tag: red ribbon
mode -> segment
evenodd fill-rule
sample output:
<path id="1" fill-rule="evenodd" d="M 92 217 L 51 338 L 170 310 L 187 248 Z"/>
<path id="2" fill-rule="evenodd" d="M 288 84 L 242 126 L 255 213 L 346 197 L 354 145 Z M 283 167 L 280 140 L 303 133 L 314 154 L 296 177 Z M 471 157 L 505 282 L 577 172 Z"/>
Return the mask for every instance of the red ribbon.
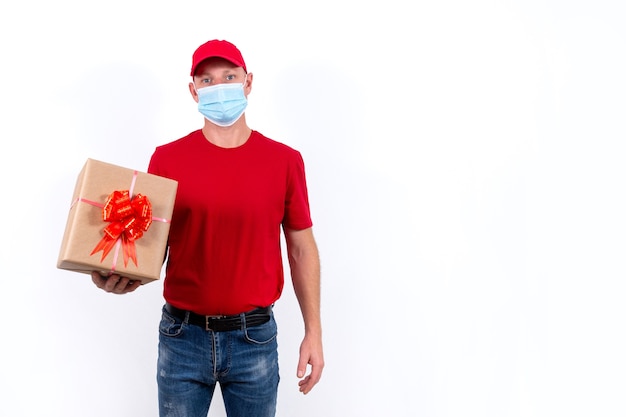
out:
<path id="1" fill-rule="evenodd" d="M 135 241 L 143 236 L 143 233 L 148 230 L 152 222 L 152 211 L 151 204 L 147 197 L 140 194 L 131 199 L 129 190 L 115 191 L 109 195 L 102 210 L 103 221 L 111 223 L 103 229 L 104 236 L 92 251 L 91 255 L 103 250 L 101 263 L 118 241 L 121 241 L 124 259 L 124 265 L 127 266 L 129 258 L 138 266 L 136 255 Z"/>

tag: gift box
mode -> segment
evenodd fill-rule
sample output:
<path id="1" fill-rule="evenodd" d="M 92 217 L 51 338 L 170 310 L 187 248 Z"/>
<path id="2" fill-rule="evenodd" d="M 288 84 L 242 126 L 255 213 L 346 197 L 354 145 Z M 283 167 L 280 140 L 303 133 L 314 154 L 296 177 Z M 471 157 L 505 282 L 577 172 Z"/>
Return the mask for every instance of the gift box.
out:
<path id="1" fill-rule="evenodd" d="M 71 202 L 57 265 L 61 269 L 90 274 L 95 270 L 104 275 L 114 273 L 147 283 L 159 279 L 165 255 L 170 224 L 177 188 L 177 181 L 95 160 L 89 158 L 79 174 Z"/>

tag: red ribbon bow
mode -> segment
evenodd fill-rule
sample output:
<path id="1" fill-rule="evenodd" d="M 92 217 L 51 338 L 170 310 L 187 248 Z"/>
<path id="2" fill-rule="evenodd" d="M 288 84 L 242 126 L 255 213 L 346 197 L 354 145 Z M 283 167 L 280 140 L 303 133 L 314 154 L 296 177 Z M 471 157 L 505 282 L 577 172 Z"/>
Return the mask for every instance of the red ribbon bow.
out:
<path id="1" fill-rule="evenodd" d="M 104 236 L 92 251 L 91 256 L 99 251 L 103 251 L 101 263 L 118 241 L 121 240 L 123 249 L 124 265 L 127 266 L 129 258 L 137 265 L 135 241 L 143 236 L 143 233 L 148 230 L 152 222 L 152 211 L 151 204 L 147 197 L 138 193 L 131 201 L 129 190 L 115 191 L 109 195 L 102 210 L 103 220 L 111 223 L 103 230 Z"/>

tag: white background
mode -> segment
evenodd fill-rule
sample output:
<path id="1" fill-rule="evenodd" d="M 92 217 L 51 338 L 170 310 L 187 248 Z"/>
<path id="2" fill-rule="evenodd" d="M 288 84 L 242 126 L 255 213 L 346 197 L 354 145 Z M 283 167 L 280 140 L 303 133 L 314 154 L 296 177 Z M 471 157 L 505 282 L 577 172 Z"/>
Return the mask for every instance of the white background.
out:
<path id="1" fill-rule="evenodd" d="M 39 0 L 3 3 L 0 9 L 1 264 L 0 316 L 2 325 L 0 368 L 0 416 L 128 417 L 157 416 L 155 365 L 162 282 L 152 283 L 127 296 L 114 296 L 97 290 L 88 276 L 56 269 L 56 260 L 76 176 L 88 157 L 144 171 L 154 148 L 200 127 L 203 122 L 187 89 L 191 54 L 198 45 L 212 38 L 228 39 L 239 46 L 255 79 L 246 118 L 252 127 L 301 151 L 306 162 L 315 231 L 322 257 L 324 339 L 327 365 L 322 382 L 306 397 L 298 393 L 295 371 L 302 324 L 290 285 L 277 305 L 281 371 L 278 416 L 460 416 L 624 416 L 626 387 L 624 259 L 626 237 L 624 182 L 626 10 L 623 1 L 523 1 L 519 0 L 365 1 L 125 1 L 91 2 Z M 217 399 L 209 416 L 225 416 Z"/>

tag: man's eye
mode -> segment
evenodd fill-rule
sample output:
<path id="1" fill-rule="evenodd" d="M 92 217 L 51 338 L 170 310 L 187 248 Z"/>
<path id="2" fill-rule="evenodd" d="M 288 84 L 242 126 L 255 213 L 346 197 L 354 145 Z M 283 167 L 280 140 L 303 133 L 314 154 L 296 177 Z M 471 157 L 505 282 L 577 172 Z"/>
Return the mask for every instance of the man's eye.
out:
<path id="1" fill-rule="evenodd" d="M 211 80 L 207 78 L 203 79 L 202 78 L 201 83 L 207 84 L 211 82 Z"/>
<path id="2" fill-rule="evenodd" d="M 228 75 L 226 78 L 227 81 L 230 81 L 234 80 L 236 76 L 234 75 Z"/>

